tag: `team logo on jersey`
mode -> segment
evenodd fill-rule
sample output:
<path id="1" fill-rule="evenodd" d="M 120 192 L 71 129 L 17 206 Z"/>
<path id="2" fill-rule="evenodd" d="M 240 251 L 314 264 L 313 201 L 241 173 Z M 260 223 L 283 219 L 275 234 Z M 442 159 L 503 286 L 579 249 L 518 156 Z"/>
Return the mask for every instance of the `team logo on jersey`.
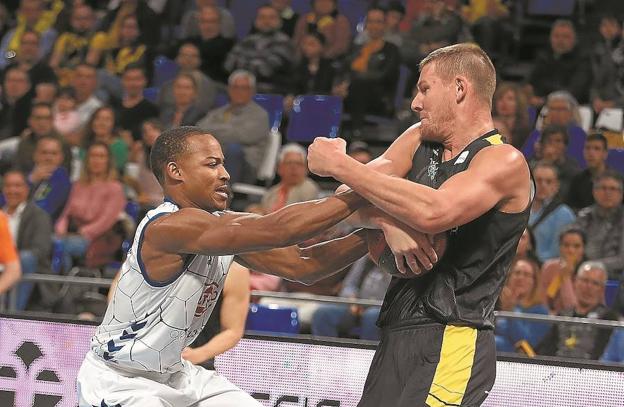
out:
<path id="1" fill-rule="evenodd" d="M 432 158 L 430 158 L 430 162 L 427 169 L 427 174 L 429 177 L 432 182 L 435 178 L 437 174 L 438 169 L 438 165 L 437 161 Z"/>
<path id="2" fill-rule="evenodd" d="M 205 286 L 195 311 L 195 317 L 201 317 L 205 313 L 208 308 L 209 303 L 213 302 L 217 299 L 219 292 L 219 286 L 216 282 L 212 282 L 205 285 Z"/>

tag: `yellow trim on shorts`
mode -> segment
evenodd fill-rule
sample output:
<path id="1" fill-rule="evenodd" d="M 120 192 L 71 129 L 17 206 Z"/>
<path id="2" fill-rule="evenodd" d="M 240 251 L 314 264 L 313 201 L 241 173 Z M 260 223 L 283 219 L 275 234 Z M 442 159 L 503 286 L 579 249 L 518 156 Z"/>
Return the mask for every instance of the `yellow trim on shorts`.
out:
<path id="1" fill-rule="evenodd" d="M 500 134 L 495 134 L 484 139 L 487 141 L 491 144 L 493 145 L 497 145 L 504 144 L 502 137 Z"/>
<path id="2" fill-rule="evenodd" d="M 468 382 L 472 374 L 472 368 L 474 360 L 477 336 L 477 330 L 470 327 L 461 327 L 448 325 L 445 329 L 443 337 L 439 360 L 426 402 L 427 406 L 434 407 L 457 406 L 461 405 Z"/>

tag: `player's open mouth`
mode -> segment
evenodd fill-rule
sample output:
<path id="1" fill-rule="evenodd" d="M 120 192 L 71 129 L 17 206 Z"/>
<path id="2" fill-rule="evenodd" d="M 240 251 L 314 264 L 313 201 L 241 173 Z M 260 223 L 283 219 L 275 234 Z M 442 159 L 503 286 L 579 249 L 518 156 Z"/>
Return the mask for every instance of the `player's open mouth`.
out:
<path id="1" fill-rule="evenodd" d="M 222 197 L 226 200 L 229 199 L 230 195 L 230 191 L 228 186 L 226 185 L 225 185 L 215 189 L 216 194 Z"/>

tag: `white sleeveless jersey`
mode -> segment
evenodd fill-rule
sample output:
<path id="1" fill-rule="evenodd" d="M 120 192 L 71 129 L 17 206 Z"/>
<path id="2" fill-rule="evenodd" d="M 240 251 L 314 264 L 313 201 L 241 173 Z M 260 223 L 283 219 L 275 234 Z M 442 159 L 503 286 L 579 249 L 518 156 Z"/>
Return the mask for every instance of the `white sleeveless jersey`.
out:
<path id="1" fill-rule="evenodd" d="M 233 256 L 215 256 L 191 255 L 178 275 L 166 282 L 161 283 L 150 280 L 146 272 L 140 253 L 144 230 L 149 223 L 159 217 L 177 211 L 178 207 L 170 201 L 166 201 L 158 207 L 148 212 L 137 228 L 133 244 L 121 269 L 120 276 L 113 298 L 108 307 L 102 323 L 91 340 L 91 351 L 110 365 L 137 371 L 168 373 L 178 372 L 182 367 L 181 358 L 181 351 L 194 340 L 207 321 L 222 290 Z"/>

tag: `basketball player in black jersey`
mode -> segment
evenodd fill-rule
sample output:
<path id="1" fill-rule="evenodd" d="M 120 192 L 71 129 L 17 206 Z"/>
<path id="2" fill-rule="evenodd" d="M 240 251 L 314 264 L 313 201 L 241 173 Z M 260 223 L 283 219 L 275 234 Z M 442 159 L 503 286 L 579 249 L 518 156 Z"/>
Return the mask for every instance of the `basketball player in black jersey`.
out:
<path id="1" fill-rule="evenodd" d="M 403 133 L 381 157 L 365 166 L 349 158 L 344 152 L 344 141 L 319 138 L 311 145 L 308 160 L 311 171 L 321 176 L 332 176 L 350 187 L 376 206 L 377 214 L 368 214 L 366 221 L 382 229 L 391 248 L 398 240 L 417 232 L 430 234 L 444 232 L 448 235 L 446 251 L 430 271 L 419 278 L 393 278 L 384 300 L 378 323 L 382 329 L 382 338 L 372 363 L 359 406 L 481 406 L 494 383 L 496 364 L 493 311 L 519 240 L 527 224 L 534 189 L 528 166 L 521 153 L 501 139 L 492 123 L 491 106 L 495 83 L 495 70 L 488 56 L 476 45 L 459 44 L 436 50 L 422 61 L 417 93 L 411 107 L 420 114 L 421 121 Z M 409 268 L 417 269 L 416 257 L 406 257 Z"/>

